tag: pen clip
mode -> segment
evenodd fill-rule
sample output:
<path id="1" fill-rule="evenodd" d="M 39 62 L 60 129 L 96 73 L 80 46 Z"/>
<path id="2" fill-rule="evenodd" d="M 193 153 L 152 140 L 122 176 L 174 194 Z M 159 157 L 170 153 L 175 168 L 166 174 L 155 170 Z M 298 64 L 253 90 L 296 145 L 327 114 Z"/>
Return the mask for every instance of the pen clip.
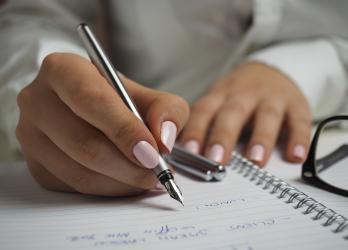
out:
<path id="1" fill-rule="evenodd" d="M 226 175 L 226 171 L 224 166 L 216 162 L 210 160 L 200 155 L 189 152 L 183 148 L 177 145 L 175 145 L 173 149 L 171 154 L 166 157 L 167 162 L 172 165 L 178 169 L 188 173 L 202 179 L 206 181 L 219 181 L 223 180 Z"/>

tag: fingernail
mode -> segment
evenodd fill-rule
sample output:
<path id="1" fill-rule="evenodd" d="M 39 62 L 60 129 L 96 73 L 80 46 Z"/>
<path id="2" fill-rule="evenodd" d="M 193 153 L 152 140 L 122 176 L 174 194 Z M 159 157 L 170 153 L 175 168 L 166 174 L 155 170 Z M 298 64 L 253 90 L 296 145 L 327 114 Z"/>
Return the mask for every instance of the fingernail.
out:
<path id="1" fill-rule="evenodd" d="M 298 144 L 298 145 L 295 146 L 293 150 L 293 155 L 297 158 L 301 159 L 302 161 L 305 157 L 305 149 L 303 145 Z"/>
<path id="2" fill-rule="evenodd" d="M 251 149 L 250 154 L 250 158 L 252 161 L 261 162 L 263 160 L 265 152 L 265 150 L 263 146 L 259 144 L 254 145 Z"/>
<path id="3" fill-rule="evenodd" d="M 133 148 L 133 153 L 137 160 L 145 167 L 151 169 L 155 168 L 159 163 L 159 155 L 158 153 L 148 142 L 144 141 L 139 141 Z"/>
<path id="4" fill-rule="evenodd" d="M 184 146 L 185 149 L 192 153 L 197 154 L 199 153 L 199 145 L 197 141 L 195 140 L 190 140 L 186 142 Z"/>
<path id="5" fill-rule="evenodd" d="M 212 160 L 216 162 L 221 162 L 223 159 L 224 153 L 224 149 L 222 145 L 218 144 L 214 144 L 210 149 L 207 156 L 210 160 Z"/>
<path id="6" fill-rule="evenodd" d="M 161 130 L 161 140 L 162 142 L 170 152 L 172 151 L 176 138 L 177 128 L 175 124 L 173 122 L 169 121 L 166 121 L 162 123 Z"/>

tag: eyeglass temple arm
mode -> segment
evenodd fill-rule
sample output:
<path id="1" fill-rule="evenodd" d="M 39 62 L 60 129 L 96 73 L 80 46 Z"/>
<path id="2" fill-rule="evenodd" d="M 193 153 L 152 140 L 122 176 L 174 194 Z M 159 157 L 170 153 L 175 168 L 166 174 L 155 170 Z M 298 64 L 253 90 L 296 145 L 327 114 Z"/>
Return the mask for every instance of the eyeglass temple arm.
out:
<path id="1" fill-rule="evenodd" d="M 324 171 L 325 170 L 336 163 L 337 162 L 345 158 L 346 157 L 348 157 L 348 146 L 347 144 L 343 144 L 343 145 L 339 147 L 335 150 L 327 155 L 317 160 L 316 161 L 317 171 L 320 172 Z"/>

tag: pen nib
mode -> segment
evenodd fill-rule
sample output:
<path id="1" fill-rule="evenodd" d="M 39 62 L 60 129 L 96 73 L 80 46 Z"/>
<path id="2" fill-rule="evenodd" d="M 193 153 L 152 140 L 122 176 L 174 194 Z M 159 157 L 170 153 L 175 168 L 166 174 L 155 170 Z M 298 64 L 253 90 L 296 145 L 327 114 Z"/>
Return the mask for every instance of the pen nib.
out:
<path id="1" fill-rule="evenodd" d="M 171 197 L 179 202 L 184 206 L 183 197 L 181 192 L 179 188 L 174 181 L 175 180 L 169 179 L 164 185 L 168 192 Z"/>

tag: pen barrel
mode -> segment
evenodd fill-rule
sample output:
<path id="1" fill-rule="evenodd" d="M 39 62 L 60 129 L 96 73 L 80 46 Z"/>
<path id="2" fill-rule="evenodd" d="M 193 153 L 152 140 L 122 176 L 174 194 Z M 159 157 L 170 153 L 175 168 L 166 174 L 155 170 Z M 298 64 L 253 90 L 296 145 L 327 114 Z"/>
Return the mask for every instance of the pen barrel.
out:
<path id="1" fill-rule="evenodd" d="M 107 80 L 110 85 L 116 90 L 123 101 L 134 114 L 138 118 L 143 121 L 142 117 L 138 111 L 134 102 L 127 92 L 125 87 L 122 82 L 116 70 L 102 48 L 99 44 L 98 40 L 90 29 L 87 24 L 82 23 L 77 26 L 77 32 L 82 41 L 83 44 L 90 58 L 93 63 L 101 73 Z"/>
<path id="2" fill-rule="evenodd" d="M 171 172 L 166 162 L 163 158 L 163 157 L 160 156 L 159 159 L 159 163 L 154 169 L 154 171 L 157 177 L 161 176 L 162 174 L 166 172 L 170 172 L 171 174 Z"/>
<path id="3" fill-rule="evenodd" d="M 207 181 L 211 181 L 215 180 L 215 179 L 211 170 L 208 169 L 198 168 L 194 166 L 189 166 L 180 162 L 168 158 L 167 160 L 169 164 L 170 164 L 175 167 L 178 171 L 178 172 L 181 171 L 187 174 L 189 174 L 202 180 Z"/>
<path id="4" fill-rule="evenodd" d="M 220 181 L 224 179 L 226 175 L 226 170 L 224 166 L 216 162 L 210 160 L 202 156 L 188 152 L 188 151 L 176 145 L 175 145 L 170 156 L 168 158 L 168 162 L 175 167 L 181 170 L 189 173 L 207 181 L 213 180 Z"/>
<path id="5" fill-rule="evenodd" d="M 123 101 L 134 114 L 137 118 L 144 122 L 134 102 L 127 92 L 125 87 L 122 82 L 116 70 L 100 45 L 93 33 L 90 29 L 87 24 L 83 23 L 77 26 L 77 32 L 80 37 L 85 48 L 93 64 L 97 67 L 99 71 L 106 79 L 109 84 L 116 90 Z M 154 170 L 157 177 L 160 178 L 159 176 L 167 176 L 166 179 L 174 179 L 166 163 L 160 155 L 159 157 L 159 163 Z"/>

